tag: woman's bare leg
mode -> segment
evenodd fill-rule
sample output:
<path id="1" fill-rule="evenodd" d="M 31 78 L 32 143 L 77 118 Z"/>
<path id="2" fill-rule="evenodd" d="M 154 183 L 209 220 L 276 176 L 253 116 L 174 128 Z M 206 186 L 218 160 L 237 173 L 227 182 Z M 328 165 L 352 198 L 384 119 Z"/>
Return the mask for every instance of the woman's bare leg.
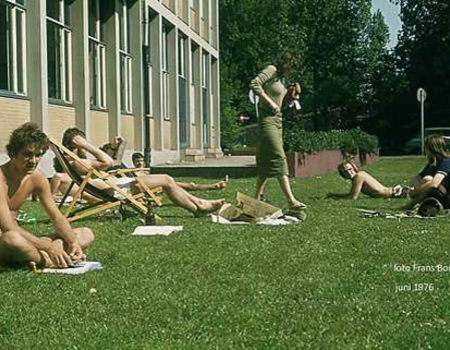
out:
<path id="1" fill-rule="evenodd" d="M 255 198 L 258 198 L 256 199 L 260 200 L 262 199 L 264 195 L 265 187 L 267 181 L 267 177 L 264 177 L 259 175 L 257 176 L 256 185 L 256 191 Z"/>
<path id="2" fill-rule="evenodd" d="M 291 186 L 290 183 L 289 178 L 287 175 L 283 175 L 279 177 L 278 176 L 278 180 L 282 190 L 287 200 L 291 209 L 302 209 L 306 208 L 306 205 L 302 203 L 297 200 L 292 192 Z"/>

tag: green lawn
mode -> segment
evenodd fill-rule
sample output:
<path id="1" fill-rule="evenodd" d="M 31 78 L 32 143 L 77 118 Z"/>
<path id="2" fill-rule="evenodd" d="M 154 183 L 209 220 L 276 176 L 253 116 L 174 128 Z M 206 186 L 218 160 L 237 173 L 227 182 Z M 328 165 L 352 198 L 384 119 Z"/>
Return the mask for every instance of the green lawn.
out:
<path id="1" fill-rule="evenodd" d="M 450 266 L 450 219 L 417 220 L 365 219 L 357 216 L 355 208 L 393 210 L 405 200 L 376 200 L 365 197 L 355 202 L 324 199 L 326 192 L 347 190 L 349 185 L 336 175 L 294 180 L 293 187 L 299 198 L 309 205 L 306 223 L 283 227 L 229 226 L 210 223 L 207 219 L 193 219 L 187 212 L 169 205 L 157 210 L 167 224 L 184 226 L 184 231 L 171 237 L 131 237 L 131 233 L 139 221 L 135 218 L 122 222 L 108 218 L 100 218 L 79 223 L 95 229 L 96 241 L 88 253 L 89 259 L 102 262 L 105 270 L 80 276 L 35 275 L 25 270 L 0 273 L 0 350 L 91 349 L 95 350 L 216 349 L 322 349 L 326 350 L 353 349 L 448 349 L 450 342 L 450 272 L 396 272 L 394 265 Z M 425 162 L 419 158 L 383 159 L 366 169 L 387 185 L 405 183 Z M 237 191 L 253 194 L 253 179 L 232 179 L 224 197 L 231 202 Z M 269 184 L 267 196 L 276 206 L 284 201 L 273 179 Z M 28 225 L 31 231 L 44 233 L 52 231 L 48 224 Z M 395 291 L 399 288 L 419 288 L 425 283 L 432 284 L 433 291 Z M 35 204 L 29 203 L 28 209 L 40 217 Z M 223 194 L 210 192 L 205 195 L 216 199 Z M 90 294 L 90 288 L 95 288 L 98 293 Z"/>

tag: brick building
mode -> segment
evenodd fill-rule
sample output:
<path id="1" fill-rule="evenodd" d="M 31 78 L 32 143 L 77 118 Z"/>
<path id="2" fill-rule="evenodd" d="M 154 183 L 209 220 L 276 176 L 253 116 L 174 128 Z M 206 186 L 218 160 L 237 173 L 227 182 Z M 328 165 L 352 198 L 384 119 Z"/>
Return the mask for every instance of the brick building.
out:
<path id="1" fill-rule="evenodd" d="M 125 161 L 129 163 L 131 153 L 136 150 L 145 152 L 154 164 L 183 159 L 194 160 L 221 156 L 220 143 L 218 22 L 218 0 L 0 0 L 0 152 L 2 152 L 12 130 L 22 123 L 31 120 L 37 123 L 52 137 L 59 139 L 66 128 L 76 126 L 86 131 L 87 139 L 98 145 L 111 141 L 115 135 L 121 135 L 129 141 Z"/>

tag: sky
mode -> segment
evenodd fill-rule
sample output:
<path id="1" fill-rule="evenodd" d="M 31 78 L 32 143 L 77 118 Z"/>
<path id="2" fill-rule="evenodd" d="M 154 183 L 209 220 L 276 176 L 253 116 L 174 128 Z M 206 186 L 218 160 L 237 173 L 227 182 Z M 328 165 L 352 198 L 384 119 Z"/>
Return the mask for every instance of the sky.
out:
<path id="1" fill-rule="evenodd" d="M 400 8 L 399 5 L 394 5 L 388 0 L 372 0 L 372 11 L 376 12 L 379 8 L 385 19 L 385 21 L 388 25 L 390 29 L 390 41 L 388 45 L 390 47 L 394 47 L 397 43 L 397 36 L 398 32 L 401 28 L 401 21 L 399 15 Z"/>

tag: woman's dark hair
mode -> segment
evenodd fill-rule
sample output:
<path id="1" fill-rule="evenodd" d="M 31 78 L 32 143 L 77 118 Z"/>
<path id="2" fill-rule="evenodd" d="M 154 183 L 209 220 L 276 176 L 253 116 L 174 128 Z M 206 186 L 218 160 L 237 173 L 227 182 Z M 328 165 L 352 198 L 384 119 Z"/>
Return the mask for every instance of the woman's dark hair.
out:
<path id="1" fill-rule="evenodd" d="M 297 56 L 290 52 L 284 52 L 280 54 L 279 54 L 276 60 L 275 65 L 277 67 L 277 71 L 279 75 L 285 75 L 287 74 L 295 68 L 297 64 Z"/>
<path id="2" fill-rule="evenodd" d="M 77 128 L 73 127 L 75 128 L 70 128 L 65 131 L 63 135 L 62 142 L 63 145 L 67 148 L 72 151 L 74 148 L 72 144 L 72 140 L 77 136 L 81 136 L 84 138 L 86 137 L 85 133 L 81 130 Z"/>
<path id="3" fill-rule="evenodd" d="M 450 152 L 448 149 L 446 141 L 442 136 L 438 135 L 429 135 L 424 142 L 424 147 L 427 152 L 428 160 L 429 164 L 434 165 L 439 161 L 445 158 L 450 157 Z"/>
<path id="4" fill-rule="evenodd" d="M 32 122 L 27 122 L 14 130 L 10 136 L 9 142 L 6 146 L 7 152 L 9 157 L 12 158 L 16 156 L 22 149 L 28 146 L 33 146 L 39 148 L 45 153 L 49 147 L 49 140 L 46 134 L 40 130 L 38 125 Z"/>

